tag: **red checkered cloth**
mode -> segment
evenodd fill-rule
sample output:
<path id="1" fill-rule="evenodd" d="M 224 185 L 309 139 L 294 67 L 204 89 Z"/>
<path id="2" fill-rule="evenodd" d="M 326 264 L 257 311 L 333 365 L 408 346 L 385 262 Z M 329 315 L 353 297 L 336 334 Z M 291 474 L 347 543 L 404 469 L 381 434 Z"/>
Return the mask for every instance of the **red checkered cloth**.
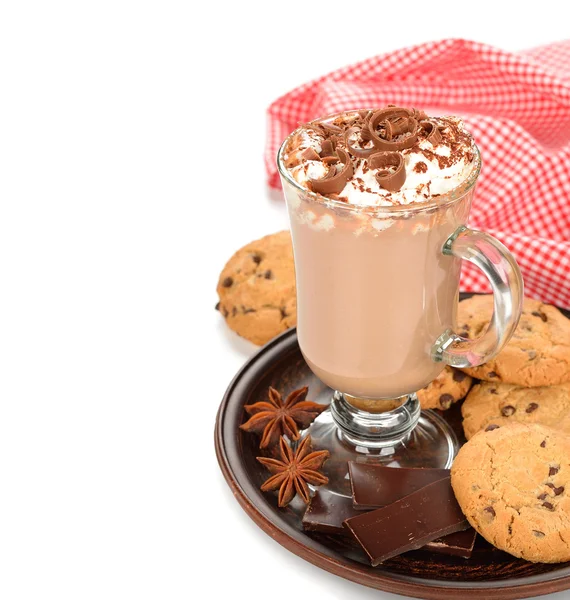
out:
<path id="1" fill-rule="evenodd" d="M 433 114 L 453 114 L 463 116 L 481 151 L 483 167 L 476 191 L 470 222 L 472 227 L 486 231 L 498 238 L 513 252 L 523 272 L 526 295 L 563 307 L 570 307 L 570 40 L 514 54 L 475 42 L 457 39 L 450 39 L 418 45 L 384 54 L 338 70 L 301 86 L 275 101 L 268 109 L 268 133 L 265 157 L 270 186 L 280 186 L 275 160 L 280 143 L 298 124 L 323 115 L 343 110 L 390 104 L 419 107 Z M 491 291 L 482 273 L 469 265 L 463 272 L 462 289 L 470 291 Z"/>

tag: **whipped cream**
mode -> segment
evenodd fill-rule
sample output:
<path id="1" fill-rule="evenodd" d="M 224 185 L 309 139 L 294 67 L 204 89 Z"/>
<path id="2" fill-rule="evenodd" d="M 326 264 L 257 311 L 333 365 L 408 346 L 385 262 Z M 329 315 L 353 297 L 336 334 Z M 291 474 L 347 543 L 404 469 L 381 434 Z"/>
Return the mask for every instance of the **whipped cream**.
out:
<path id="1" fill-rule="evenodd" d="M 368 159 L 350 155 L 354 172 L 339 193 L 325 195 L 354 205 L 375 206 L 391 206 L 427 202 L 458 187 L 472 172 L 476 154 L 472 138 L 459 118 L 450 116 L 428 118 L 437 127 L 440 134 L 434 144 L 420 134 L 414 145 L 399 151 L 403 157 L 406 176 L 403 184 L 397 192 L 385 189 L 376 178 L 376 171 L 368 167 Z M 292 137 L 284 157 L 285 165 L 294 179 L 302 186 L 311 189 L 310 178 L 321 179 L 331 168 L 307 149 L 313 149 L 316 154 L 321 154 L 328 131 L 324 132 L 303 127 Z M 346 113 L 331 121 L 347 130 L 357 113 Z M 333 133 L 337 147 L 346 148 L 345 136 Z M 373 148 L 372 141 L 361 142 L 360 149 Z M 343 164 L 332 165 L 339 173 Z M 350 144 L 356 145 L 351 137 Z"/>

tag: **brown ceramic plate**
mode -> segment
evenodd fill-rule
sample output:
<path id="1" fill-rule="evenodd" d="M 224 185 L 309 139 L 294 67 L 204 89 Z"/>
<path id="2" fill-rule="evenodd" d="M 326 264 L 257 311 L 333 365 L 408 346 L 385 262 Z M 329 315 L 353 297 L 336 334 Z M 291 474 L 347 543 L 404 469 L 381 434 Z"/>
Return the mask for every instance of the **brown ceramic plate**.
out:
<path id="1" fill-rule="evenodd" d="M 256 460 L 258 439 L 239 430 L 239 426 L 244 420 L 243 405 L 265 399 L 269 384 L 287 393 L 304 385 L 309 385 L 311 400 L 328 404 L 331 392 L 308 368 L 299 349 L 295 330 L 290 330 L 270 342 L 245 364 L 230 385 L 219 408 L 215 431 L 216 452 L 221 469 L 238 502 L 247 513 L 262 529 L 286 548 L 308 561 L 334 574 L 370 587 L 408 596 L 436 600 L 443 598 L 478 598 L 503 600 L 536 596 L 570 588 L 570 564 L 533 564 L 494 549 L 479 537 L 473 556 L 469 560 L 418 551 L 405 554 L 374 568 L 370 567 L 364 554 L 336 537 L 303 532 L 301 521 L 305 506 L 297 498 L 285 509 L 278 509 L 275 494 L 262 494 L 259 489 L 268 474 Z M 460 406 L 455 406 L 442 414 L 454 427 L 460 439 L 464 441 L 460 421 Z"/>

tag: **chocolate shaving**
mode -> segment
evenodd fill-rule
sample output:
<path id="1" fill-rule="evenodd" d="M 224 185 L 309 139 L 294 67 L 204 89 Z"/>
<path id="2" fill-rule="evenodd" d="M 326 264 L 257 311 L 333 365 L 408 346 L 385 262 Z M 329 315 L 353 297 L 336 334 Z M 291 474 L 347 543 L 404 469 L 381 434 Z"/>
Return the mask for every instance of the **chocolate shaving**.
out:
<path id="1" fill-rule="evenodd" d="M 417 120 L 418 121 L 422 121 L 428 119 L 428 115 L 423 111 L 412 107 L 411 112 L 411 116 Z"/>
<path id="2" fill-rule="evenodd" d="M 397 152 L 378 152 L 369 157 L 369 165 L 371 169 L 379 169 L 375 177 L 381 187 L 390 191 L 397 191 L 401 189 L 406 179 L 406 174 L 403 156 Z"/>
<path id="3" fill-rule="evenodd" d="M 343 130 L 340 126 L 334 124 L 329 122 L 320 122 L 320 126 L 324 128 L 325 130 L 330 132 L 334 134 L 342 134 Z"/>
<path id="4" fill-rule="evenodd" d="M 442 141 L 442 136 L 439 130 L 437 125 L 433 122 L 429 120 L 424 120 L 420 122 L 420 127 L 424 132 L 426 141 L 430 142 L 434 146 Z"/>
<path id="5" fill-rule="evenodd" d="M 309 178 L 308 182 L 313 192 L 324 194 L 339 193 L 345 186 L 347 182 L 353 175 L 353 164 L 347 152 L 341 148 L 337 148 L 336 151 L 339 158 L 344 166 L 338 173 L 335 165 L 330 165 L 328 170 L 324 177 L 319 179 Z"/>
<path id="6" fill-rule="evenodd" d="M 319 135 L 323 137 L 326 137 L 326 132 L 321 123 L 317 122 L 310 122 L 308 123 L 300 123 L 300 127 L 301 126 L 306 129 L 311 129 L 317 133 Z"/>

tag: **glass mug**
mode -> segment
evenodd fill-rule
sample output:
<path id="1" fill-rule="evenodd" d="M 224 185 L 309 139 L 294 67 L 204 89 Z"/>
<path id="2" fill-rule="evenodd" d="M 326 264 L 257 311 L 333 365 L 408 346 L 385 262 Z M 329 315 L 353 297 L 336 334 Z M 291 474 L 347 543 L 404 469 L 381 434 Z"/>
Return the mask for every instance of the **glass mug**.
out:
<path id="1" fill-rule="evenodd" d="M 283 154 L 294 131 L 279 150 L 278 165 L 290 217 L 297 285 L 297 336 L 302 353 L 311 370 L 334 391 L 330 412 L 323 413 L 309 431 L 317 448 L 329 448 L 332 457 L 344 460 L 364 455 L 383 457 L 393 465 L 410 466 L 450 467 L 458 444 L 448 424 L 432 410 L 421 413 L 416 392 L 436 378 L 446 364 L 458 367 L 477 366 L 494 357 L 511 337 L 522 311 L 523 281 L 515 259 L 503 245 L 488 234 L 466 227 L 481 160 L 477 149 L 470 174 L 455 190 L 422 203 L 387 207 L 350 205 L 309 191 L 297 183 L 284 165 Z M 494 295 L 494 313 L 487 331 L 476 339 L 465 339 L 455 330 L 462 259 L 476 264 L 490 280 Z M 337 114 L 322 119 L 333 120 Z"/>

